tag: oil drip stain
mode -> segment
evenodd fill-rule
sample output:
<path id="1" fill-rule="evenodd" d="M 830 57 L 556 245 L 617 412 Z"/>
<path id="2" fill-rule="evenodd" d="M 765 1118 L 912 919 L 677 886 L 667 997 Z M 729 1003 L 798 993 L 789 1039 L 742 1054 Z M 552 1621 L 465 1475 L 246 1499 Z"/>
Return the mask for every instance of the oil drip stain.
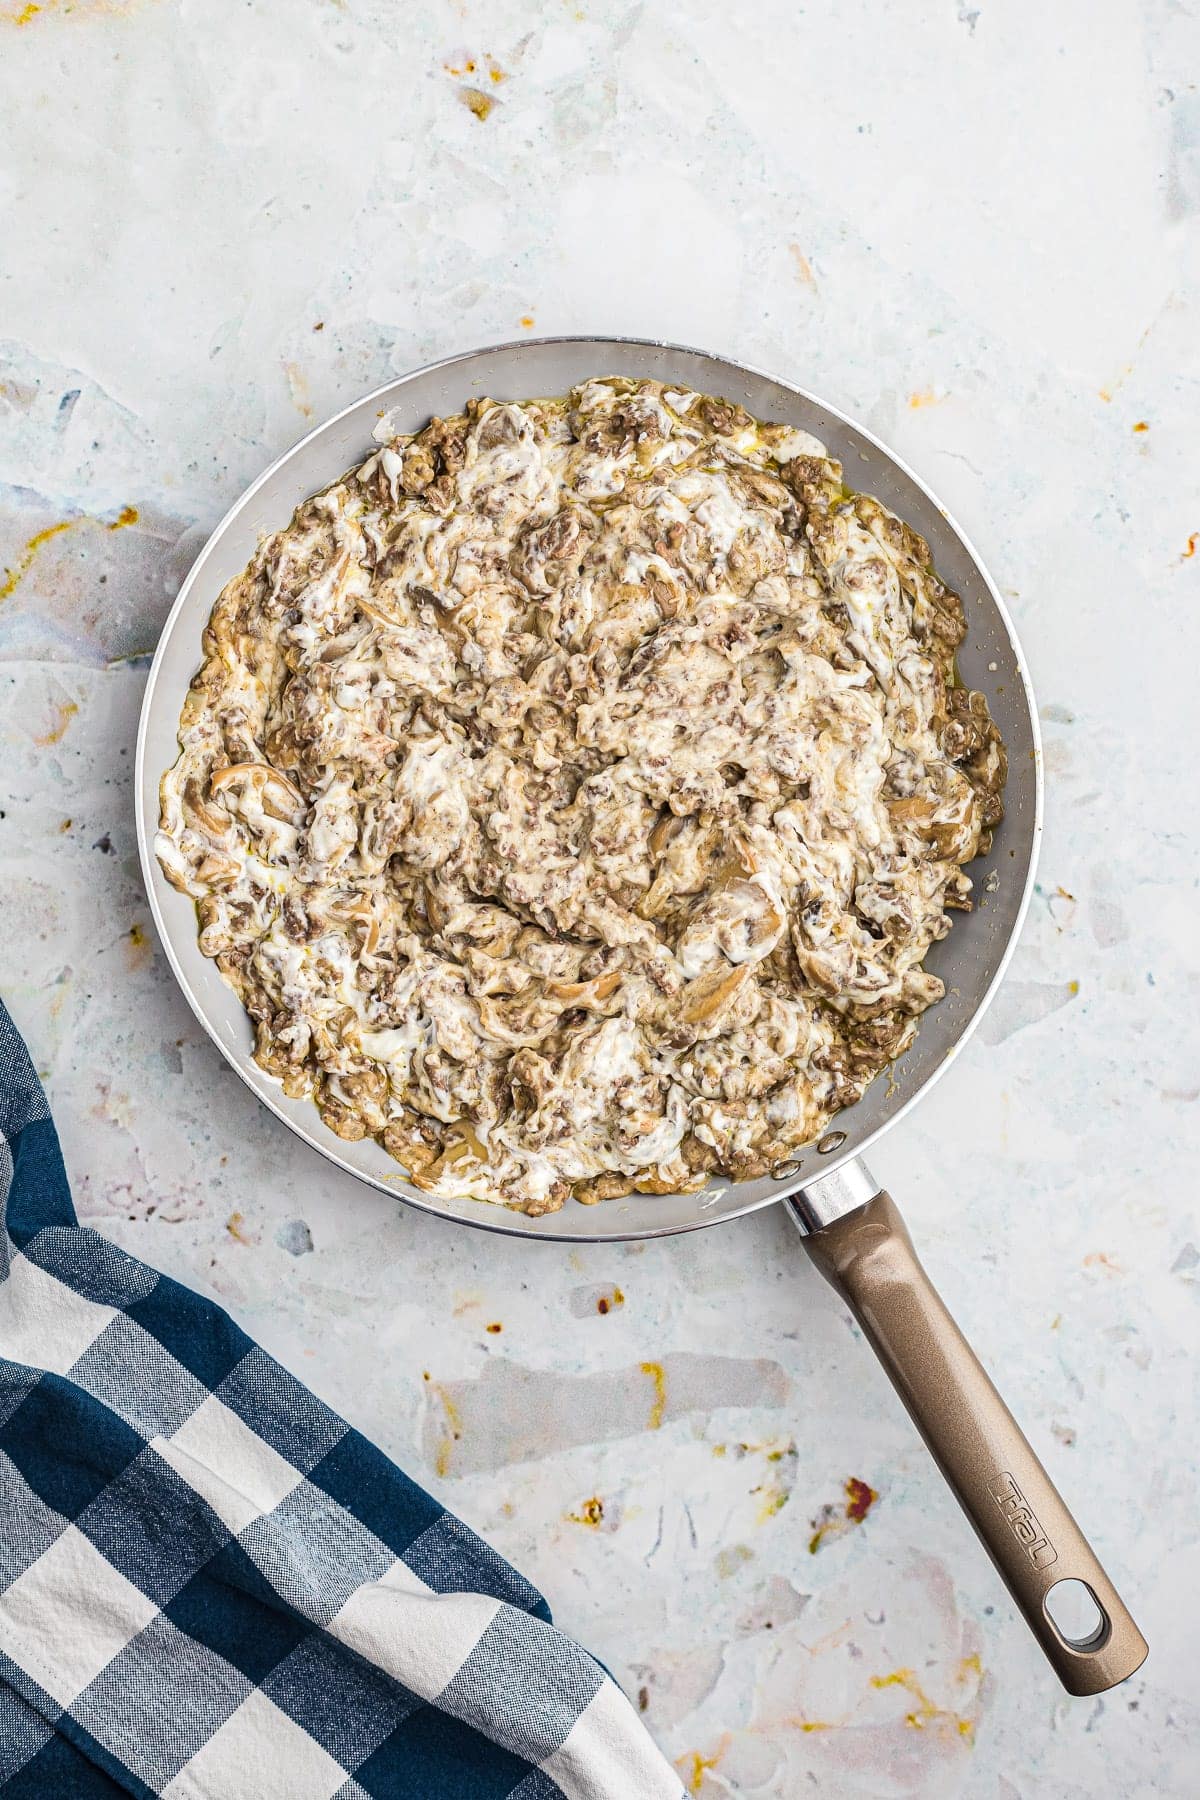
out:
<path id="1" fill-rule="evenodd" d="M 435 1468 L 438 1475 L 442 1478 L 448 1474 L 454 1445 L 462 1439 L 462 1418 L 454 1402 L 443 1384 L 432 1384 L 444 1410 L 444 1426 L 435 1459 Z"/>
<path id="2" fill-rule="evenodd" d="M 127 934 L 126 955 L 126 966 L 131 971 L 135 971 L 149 961 L 152 947 L 144 927 L 136 921 L 130 928 Z"/>
<path id="3" fill-rule="evenodd" d="M 699 1752 L 690 1752 L 675 1764 L 686 1779 L 686 1792 L 699 1795 L 703 1789 L 705 1776 L 708 1771 L 716 1769 L 732 1743 L 732 1734 L 724 1733 L 712 1755 L 705 1755 Z"/>
<path id="4" fill-rule="evenodd" d="M 42 548 L 58 536 L 86 525 L 98 526 L 112 533 L 136 523 L 139 517 L 137 509 L 126 505 L 112 521 L 99 520 L 88 515 L 60 521 L 34 534 L 28 541 L 14 564 L 5 568 L 3 580 L 0 584 L 0 600 L 8 598 L 28 573 Z"/>
<path id="5" fill-rule="evenodd" d="M 666 1376 L 662 1364 L 657 1362 L 643 1362 L 640 1366 L 643 1374 L 649 1376 L 654 1386 L 654 1399 L 646 1427 L 651 1430 L 658 1430 L 662 1425 L 666 1404 Z"/>
<path id="6" fill-rule="evenodd" d="M 303 417 L 308 418 L 312 416 L 313 409 L 307 379 L 299 365 L 292 361 L 285 361 L 283 366 L 293 404 Z"/>
<path id="7" fill-rule="evenodd" d="M 47 527 L 30 538 L 16 563 L 4 571 L 5 579 L 0 588 L 0 599 L 8 598 L 28 571 L 41 547 L 57 536 L 70 530 L 76 522 L 69 520 Z"/>
<path id="8" fill-rule="evenodd" d="M 931 1699 L 911 1668 L 901 1667 L 887 1674 L 870 1677 L 870 1686 L 878 1691 L 898 1687 L 915 1701 L 914 1707 L 905 1713 L 905 1723 L 910 1729 L 924 1731 L 934 1728 L 947 1737 L 965 1739 L 969 1744 L 974 1741 L 976 1720 L 968 1715 L 961 1715 Z M 977 1681 L 982 1673 L 980 1658 L 975 1654 L 961 1659 L 956 1679 L 961 1685 L 973 1672 Z"/>
<path id="9" fill-rule="evenodd" d="M 790 241 L 788 248 L 795 264 L 798 278 L 803 285 L 815 291 L 817 287 L 815 276 L 811 264 L 798 243 Z"/>
<path id="10" fill-rule="evenodd" d="M 60 742 L 65 735 L 72 718 L 78 714 L 79 708 L 75 701 L 65 701 L 59 703 L 55 722 L 47 732 L 34 738 L 34 743 L 39 747 L 48 747 Z"/>

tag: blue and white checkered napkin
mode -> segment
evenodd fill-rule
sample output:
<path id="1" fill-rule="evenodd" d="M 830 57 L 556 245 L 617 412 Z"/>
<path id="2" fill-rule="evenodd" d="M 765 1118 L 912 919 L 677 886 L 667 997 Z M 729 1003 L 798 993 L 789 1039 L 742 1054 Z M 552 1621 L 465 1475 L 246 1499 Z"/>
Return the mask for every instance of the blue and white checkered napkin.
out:
<path id="1" fill-rule="evenodd" d="M 338 1800 L 401 1796 L 408 1800 L 679 1800 L 683 1791 L 619 1690 L 591 1657 L 553 1627 L 544 1601 L 522 1577 L 248 1339 L 221 1310 L 77 1224 L 49 1108 L 22 1042 L 0 1004 L 0 1783 L 13 1800 L 86 1800 L 120 1793 L 183 1800 Z"/>

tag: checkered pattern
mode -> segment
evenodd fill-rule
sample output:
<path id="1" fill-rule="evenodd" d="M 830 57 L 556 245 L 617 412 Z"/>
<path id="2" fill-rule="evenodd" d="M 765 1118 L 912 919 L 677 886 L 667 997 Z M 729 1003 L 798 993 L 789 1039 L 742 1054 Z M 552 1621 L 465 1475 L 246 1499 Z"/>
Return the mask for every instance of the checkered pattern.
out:
<path id="1" fill-rule="evenodd" d="M 119 1793 L 179 1800 L 502 1800 L 680 1800 L 682 1791 L 624 1697 L 594 1660 L 552 1626 L 544 1601 L 526 1581 L 250 1341 L 222 1311 L 77 1224 L 49 1109 L 23 1045 L 0 1004 L 0 1783 L 15 1800 L 85 1800 Z"/>

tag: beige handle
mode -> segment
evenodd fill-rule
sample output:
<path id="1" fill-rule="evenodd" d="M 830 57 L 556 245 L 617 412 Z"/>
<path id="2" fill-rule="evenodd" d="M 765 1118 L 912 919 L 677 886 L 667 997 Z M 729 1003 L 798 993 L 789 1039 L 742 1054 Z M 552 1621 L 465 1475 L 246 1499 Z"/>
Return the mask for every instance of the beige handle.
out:
<path id="1" fill-rule="evenodd" d="M 921 1434 L 1067 1691 L 1074 1695 L 1097 1695 L 1135 1673 L 1147 1655 L 1147 1644 L 1062 1499 L 935 1290 L 917 1256 L 900 1213 L 885 1191 L 805 1237 L 806 1245 L 819 1270 L 849 1305 L 883 1364 Z M 1064 1579 L 1084 1583 L 1102 1618 L 1083 1642 L 1066 1638 L 1047 1612 L 1046 1597 Z"/>

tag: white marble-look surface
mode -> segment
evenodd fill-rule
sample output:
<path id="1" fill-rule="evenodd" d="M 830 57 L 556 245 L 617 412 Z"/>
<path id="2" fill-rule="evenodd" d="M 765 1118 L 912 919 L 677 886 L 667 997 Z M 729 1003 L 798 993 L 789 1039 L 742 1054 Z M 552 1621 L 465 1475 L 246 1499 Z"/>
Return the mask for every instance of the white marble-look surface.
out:
<path id="1" fill-rule="evenodd" d="M 1200 419 L 1200 29 L 1185 0 L 904 0 L 904 4 L 611 0 L 158 0 L 0 0 L 0 876 L 0 987 L 45 1074 L 83 1218 L 150 1262 L 218 1297 L 255 1336 L 524 1569 L 643 1705 L 646 1722 L 695 1794 L 738 1797 L 1192 1795 L 1197 1737 L 1197 1146 L 1200 986 L 1197 921 Z M 485 341 L 572 331 L 670 336 L 760 364 L 825 394 L 890 440 L 962 519 L 1008 597 L 1031 662 L 1047 738 L 1048 818 L 1039 890 L 1007 985 L 969 1051 L 875 1156 L 945 1292 L 1152 1640 L 1143 1674 L 1094 1703 L 1062 1696 L 872 1360 L 776 1214 L 649 1246 L 555 1249 L 473 1233 L 409 1212 L 337 1174 L 258 1108 L 197 1028 L 154 944 L 136 861 L 129 773 L 146 660 L 188 562 L 240 488 L 311 423 L 410 365 Z M 865 1522 L 809 1544 L 851 1476 L 879 1491 Z"/>

